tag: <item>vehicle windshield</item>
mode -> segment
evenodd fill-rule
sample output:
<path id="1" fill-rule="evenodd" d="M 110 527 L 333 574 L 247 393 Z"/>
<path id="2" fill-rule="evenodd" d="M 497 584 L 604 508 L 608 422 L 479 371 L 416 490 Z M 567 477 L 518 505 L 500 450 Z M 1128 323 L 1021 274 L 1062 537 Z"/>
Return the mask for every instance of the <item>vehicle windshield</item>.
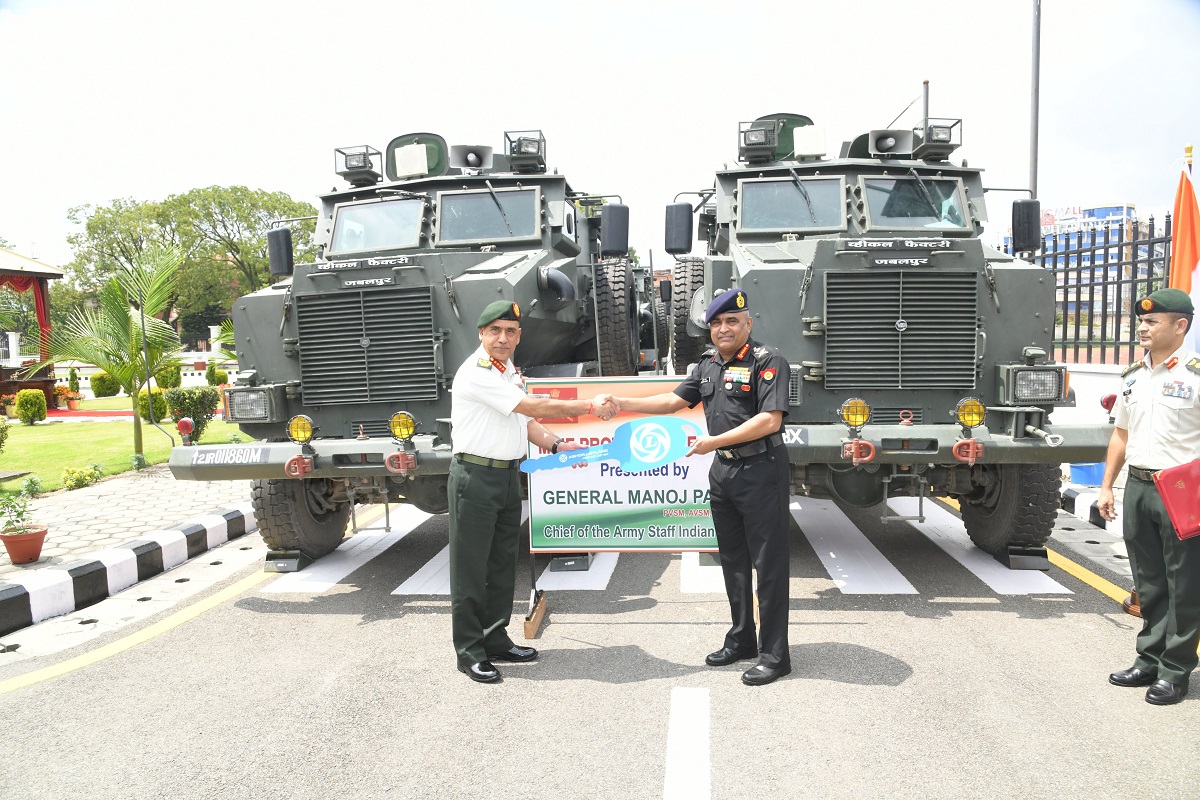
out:
<path id="1" fill-rule="evenodd" d="M 343 206 L 337 209 L 330 252 L 352 252 L 385 250 L 418 247 L 421 229 L 424 201 L 420 199 L 405 199 Z"/>
<path id="2" fill-rule="evenodd" d="M 966 227 L 962 195 L 957 181 L 924 177 L 919 180 L 915 178 L 864 178 L 867 209 L 872 228 L 906 228 L 961 229 Z"/>
<path id="3" fill-rule="evenodd" d="M 739 228 L 743 230 L 761 230 L 766 231 L 829 228 L 842 228 L 846 222 L 841 178 L 799 179 L 788 178 L 779 180 L 747 181 L 742 182 L 739 204 Z"/>
<path id="4" fill-rule="evenodd" d="M 467 242 L 473 243 L 492 240 L 536 238 L 540 236 L 538 206 L 538 192 L 534 189 L 498 189 L 493 191 L 485 189 L 467 192 L 441 193 L 439 197 L 438 226 L 438 243 Z"/>

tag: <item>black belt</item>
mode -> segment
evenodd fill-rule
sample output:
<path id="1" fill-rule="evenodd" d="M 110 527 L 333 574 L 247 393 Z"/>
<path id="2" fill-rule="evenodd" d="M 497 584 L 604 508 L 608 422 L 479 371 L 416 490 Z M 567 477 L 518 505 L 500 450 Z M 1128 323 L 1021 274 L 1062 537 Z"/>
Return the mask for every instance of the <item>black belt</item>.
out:
<path id="1" fill-rule="evenodd" d="M 517 467 L 522 459 L 504 460 L 481 457 L 466 453 L 459 453 L 454 456 L 458 461 L 493 468 L 508 469 Z"/>
<path id="2" fill-rule="evenodd" d="M 1154 478 L 1154 474 L 1160 471 L 1156 469 L 1147 469 L 1131 466 L 1128 469 L 1129 475 L 1139 480 L 1146 482 L 1153 482 Z"/>
<path id="3" fill-rule="evenodd" d="M 764 439 L 758 440 L 731 448 L 722 448 L 715 451 L 722 460 L 732 461 L 766 453 L 772 446 L 776 447 L 782 445 L 783 439 L 782 434 L 776 433 Z"/>

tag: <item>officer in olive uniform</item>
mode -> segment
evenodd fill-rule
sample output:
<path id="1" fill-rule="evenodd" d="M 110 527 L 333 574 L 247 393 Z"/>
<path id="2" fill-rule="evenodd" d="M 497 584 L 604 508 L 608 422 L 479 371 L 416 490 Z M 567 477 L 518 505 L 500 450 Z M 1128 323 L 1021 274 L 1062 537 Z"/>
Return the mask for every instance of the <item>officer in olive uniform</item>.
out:
<path id="1" fill-rule="evenodd" d="M 688 454 L 716 452 L 710 472 L 710 504 L 733 623 L 721 648 L 704 659 L 709 666 L 722 666 L 758 656 L 758 663 L 742 674 L 745 685 L 765 685 L 791 672 L 788 638 L 789 570 L 789 466 L 782 435 L 789 404 L 789 364 L 777 350 L 750 339 L 752 320 L 748 311 L 748 295 L 741 289 L 731 289 L 715 298 L 705 313 L 714 347 L 706 352 L 688 377 L 674 391 L 647 398 L 615 398 L 620 410 L 642 413 L 671 413 L 702 402 L 709 434 L 698 439 Z M 761 630 L 756 637 L 753 609 L 752 565 L 757 572 Z"/>
<path id="2" fill-rule="evenodd" d="M 1137 658 L 1131 668 L 1110 674 L 1109 682 L 1121 686 L 1148 686 L 1144 699 L 1153 705 L 1177 704 L 1187 693 L 1189 676 L 1198 664 L 1197 646 L 1200 641 L 1200 537 L 1179 541 L 1153 480 L 1154 472 L 1200 459 L 1200 355 L 1187 349 L 1184 342 L 1195 312 L 1189 296 L 1177 288 L 1155 291 L 1137 303 L 1139 341 L 1148 353 L 1124 371 L 1122 393 L 1115 409 L 1115 427 L 1109 445 L 1097 509 L 1106 520 L 1116 519 L 1113 483 L 1126 461 L 1129 469 L 1123 504 L 1124 533 L 1144 625 L 1136 640 Z"/>
<path id="3" fill-rule="evenodd" d="M 457 369 L 452 388 L 452 441 L 454 454 L 448 477 L 452 633 L 459 669 L 477 682 L 491 683 L 502 677 L 491 661 L 525 662 L 537 658 L 536 649 L 515 645 L 506 631 L 512 612 L 522 503 L 519 462 L 527 451 L 527 441 L 551 452 L 579 449 L 584 445 L 560 439 L 531 417 L 581 416 L 590 413 L 593 403 L 587 399 L 559 400 L 526 395 L 511 357 L 520 339 L 520 310 L 517 304 L 498 300 L 486 307 L 478 319 L 481 347 Z M 597 397 L 597 416 L 607 417 L 616 412 L 601 410 L 602 397 Z"/>

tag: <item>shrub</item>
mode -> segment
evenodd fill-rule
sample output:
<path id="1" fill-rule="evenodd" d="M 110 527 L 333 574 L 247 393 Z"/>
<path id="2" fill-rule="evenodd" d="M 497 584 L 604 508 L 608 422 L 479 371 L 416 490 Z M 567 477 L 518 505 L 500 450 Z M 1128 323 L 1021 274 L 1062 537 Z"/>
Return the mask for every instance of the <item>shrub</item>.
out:
<path id="1" fill-rule="evenodd" d="M 22 484 L 21 493 L 31 497 L 36 497 L 42 493 L 42 483 L 40 478 L 36 475 L 29 475 L 24 480 Z"/>
<path id="2" fill-rule="evenodd" d="M 224 385 L 228 383 L 228 374 L 226 370 L 219 369 L 215 369 L 214 372 L 215 383 L 212 385 Z"/>
<path id="3" fill-rule="evenodd" d="M 139 391 L 138 398 L 138 407 L 141 418 L 150 421 L 150 397 L 153 397 L 153 407 L 154 421 L 159 422 L 166 418 L 168 412 L 165 391 L 159 388 L 150 389 L 148 395 L 148 391 L 144 388 Z"/>
<path id="4" fill-rule="evenodd" d="M 31 425 L 38 421 L 45 420 L 47 416 L 47 407 L 45 394 L 41 390 L 33 389 L 23 389 L 18 392 L 16 398 L 16 414 L 23 424 Z"/>
<path id="5" fill-rule="evenodd" d="M 131 455 L 130 459 L 133 469 L 139 471 L 143 469 L 147 466 L 147 462 L 143 454 L 135 453 Z"/>
<path id="6" fill-rule="evenodd" d="M 53 392 L 57 400 L 65 400 L 71 391 L 68 386 L 61 384 L 56 384 L 53 388 Z"/>
<path id="7" fill-rule="evenodd" d="M 191 417 L 195 427 L 191 436 L 193 442 L 198 442 L 209 422 L 213 419 L 220 397 L 219 392 L 214 386 L 170 389 L 166 394 L 166 401 L 172 417 L 176 422 L 185 417 Z"/>
<path id="8" fill-rule="evenodd" d="M 8 438 L 9 432 L 7 421 L 4 417 L 0 417 L 0 452 L 2 452 Z"/>
<path id="9" fill-rule="evenodd" d="M 209 361 L 206 368 L 205 375 L 206 381 L 209 386 L 217 385 L 215 374 L 216 368 L 215 362 Z"/>
<path id="10" fill-rule="evenodd" d="M 64 469 L 61 478 L 64 488 L 69 490 L 82 488 L 97 482 L 102 475 L 102 467 L 98 464 L 94 464 L 79 469 L 68 467 Z"/>
<path id="11" fill-rule="evenodd" d="M 95 397 L 106 397 L 115 396 L 121 392 L 121 386 L 118 380 L 107 373 L 103 372 L 96 372 L 91 377 L 91 389 Z"/>
<path id="12" fill-rule="evenodd" d="M 172 389 L 181 386 L 181 369 L 180 365 L 175 365 L 163 369 L 154 376 L 155 381 L 158 387 L 164 389 Z"/>
<path id="13" fill-rule="evenodd" d="M 68 386 L 72 393 L 78 394 L 80 390 L 80 384 L 77 370 L 74 366 L 69 369 Z"/>

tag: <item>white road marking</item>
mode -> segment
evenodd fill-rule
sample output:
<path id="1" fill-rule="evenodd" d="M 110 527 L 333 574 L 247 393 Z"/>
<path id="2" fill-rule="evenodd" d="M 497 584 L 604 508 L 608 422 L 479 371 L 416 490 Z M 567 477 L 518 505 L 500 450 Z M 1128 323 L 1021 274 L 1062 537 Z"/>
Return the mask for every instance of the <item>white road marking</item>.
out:
<path id="1" fill-rule="evenodd" d="M 792 514 L 838 588 L 844 594 L 918 594 L 917 590 L 870 542 L 832 500 L 794 497 L 790 506 Z"/>
<path id="2" fill-rule="evenodd" d="M 701 688 L 676 687 L 672 689 L 665 764 L 664 800 L 705 800 L 711 797 L 710 714 L 710 690 Z"/>
<path id="3" fill-rule="evenodd" d="M 923 505 L 926 520 L 923 524 L 912 519 L 908 522 L 999 594 L 1073 594 L 1070 590 L 1053 580 L 1046 574 L 1037 570 L 1011 570 L 971 543 L 961 519 L 935 503 L 927 502 Z M 917 514 L 918 498 L 889 498 L 888 506 L 899 515 L 912 516 Z"/>
<path id="4" fill-rule="evenodd" d="M 619 553 L 611 552 L 596 553 L 589 570 L 583 571 L 573 571 L 551 572 L 548 565 L 543 571 L 537 581 L 537 588 L 543 590 L 606 590 L 618 562 Z"/>
<path id="5" fill-rule="evenodd" d="M 449 566 L 449 546 L 447 545 L 415 573 L 398 587 L 390 593 L 393 595 L 450 595 Z"/>
<path id="6" fill-rule="evenodd" d="M 723 595 L 726 593 L 722 569 L 719 565 L 703 565 L 699 564 L 700 552 L 691 551 L 681 553 L 680 580 L 680 589 L 682 593 L 714 593 Z"/>

